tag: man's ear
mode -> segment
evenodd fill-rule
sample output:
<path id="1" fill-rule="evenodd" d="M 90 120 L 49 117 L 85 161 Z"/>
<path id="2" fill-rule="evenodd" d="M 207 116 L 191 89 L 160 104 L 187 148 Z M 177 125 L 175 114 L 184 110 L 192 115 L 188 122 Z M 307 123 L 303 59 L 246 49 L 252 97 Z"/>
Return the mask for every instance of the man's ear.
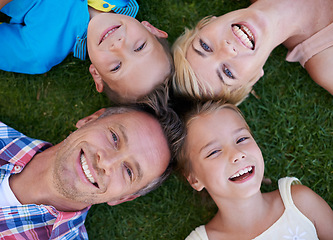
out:
<path id="1" fill-rule="evenodd" d="M 187 178 L 187 180 L 190 184 L 192 187 L 193 188 L 198 191 L 199 191 L 203 190 L 204 186 L 193 174 L 190 174 Z"/>
<path id="2" fill-rule="evenodd" d="M 124 202 L 131 201 L 135 199 L 141 195 L 130 195 L 125 197 L 124 197 L 118 200 L 111 201 L 107 202 L 108 205 L 113 206 L 120 204 Z"/>
<path id="3" fill-rule="evenodd" d="M 95 120 L 105 112 L 106 108 L 103 108 L 90 115 L 86 117 L 81 119 L 76 123 L 76 127 L 79 128 L 86 124 L 87 123 L 91 121 Z"/>
<path id="4" fill-rule="evenodd" d="M 166 32 L 155 27 L 147 21 L 142 21 L 141 24 L 150 32 L 154 35 L 159 38 L 167 38 L 168 36 L 168 34 Z"/>
<path id="5" fill-rule="evenodd" d="M 101 93 L 102 91 L 103 93 L 104 85 L 103 80 L 101 76 L 93 64 L 91 64 L 89 68 L 89 70 L 94 80 L 96 86 L 96 90 Z"/>

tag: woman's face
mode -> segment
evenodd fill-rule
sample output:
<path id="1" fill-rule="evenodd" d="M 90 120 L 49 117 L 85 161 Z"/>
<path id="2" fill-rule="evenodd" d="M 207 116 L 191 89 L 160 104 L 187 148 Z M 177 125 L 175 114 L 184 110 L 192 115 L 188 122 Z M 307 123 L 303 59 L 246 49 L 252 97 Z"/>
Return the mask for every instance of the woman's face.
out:
<path id="1" fill-rule="evenodd" d="M 252 79 L 256 79 L 253 84 L 263 75 L 263 66 L 273 48 L 270 43 L 267 37 L 267 31 L 265 19 L 260 11 L 249 9 L 241 9 L 218 17 L 214 17 L 207 25 L 200 29 L 189 48 L 186 57 L 199 79 L 205 85 L 209 84 L 213 89 L 215 93 L 219 93 L 225 86 L 232 90 L 237 89 Z"/>

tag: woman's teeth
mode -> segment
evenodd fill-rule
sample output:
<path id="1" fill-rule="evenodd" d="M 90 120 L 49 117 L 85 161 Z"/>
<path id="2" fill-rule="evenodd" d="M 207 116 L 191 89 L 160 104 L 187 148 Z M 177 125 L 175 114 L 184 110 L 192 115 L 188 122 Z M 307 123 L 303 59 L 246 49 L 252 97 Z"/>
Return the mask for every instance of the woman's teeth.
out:
<path id="1" fill-rule="evenodd" d="M 242 25 L 233 25 L 232 28 L 234 33 L 242 42 L 245 46 L 253 50 L 254 50 L 254 37 L 252 33 L 246 26 Z"/>

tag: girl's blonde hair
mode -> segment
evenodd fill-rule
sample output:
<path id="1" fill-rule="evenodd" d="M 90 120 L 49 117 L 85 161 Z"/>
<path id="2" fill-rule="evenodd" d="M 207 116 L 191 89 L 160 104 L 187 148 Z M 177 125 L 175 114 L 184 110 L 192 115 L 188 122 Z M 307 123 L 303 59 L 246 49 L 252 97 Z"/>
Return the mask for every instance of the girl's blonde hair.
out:
<path id="1" fill-rule="evenodd" d="M 244 120 L 246 128 L 251 132 L 249 127 L 244 118 L 242 113 L 236 105 L 223 102 L 225 101 L 208 101 L 206 102 L 200 102 L 195 104 L 193 108 L 191 108 L 183 117 L 183 121 L 185 130 L 185 137 L 183 140 L 179 150 L 176 157 L 177 161 L 177 169 L 186 179 L 190 176 L 192 172 L 193 172 L 188 150 L 187 152 L 187 132 L 190 125 L 192 121 L 198 118 L 198 117 L 208 115 L 226 108 L 234 111 Z"/>
<path id="2" fill-rule="evenodd" d="M 206 100 L 218 100 L 223 99 L 228 102 L 237 105 L 239 104 L 247 97 L 251 90 L 253 85 L 253 82 L 257 80 L 256 78 L 251 79 L 247 84 L 235 90 L 230 91 L 227 87 L 223 88 L 219 94 L 214 94 L 213 88 L 210 86 L 207 87 L 202 84 L 203 81 L 199 81 L 199 77 L 195 73 L 193 69 L 190 64 L 186 58 L 187 51 L 200 30 L 215 19 L 211 16 L 207 16 L 198 22 L 198 23 L 194 29 L 190 29 L 186 28 L 183 34 L 179 37 L 176 40 L 172 47 L 175 69 L 175 71 L 172 80 L 172 86 L 175 94 L 189 97 L 205 101 Z"/>

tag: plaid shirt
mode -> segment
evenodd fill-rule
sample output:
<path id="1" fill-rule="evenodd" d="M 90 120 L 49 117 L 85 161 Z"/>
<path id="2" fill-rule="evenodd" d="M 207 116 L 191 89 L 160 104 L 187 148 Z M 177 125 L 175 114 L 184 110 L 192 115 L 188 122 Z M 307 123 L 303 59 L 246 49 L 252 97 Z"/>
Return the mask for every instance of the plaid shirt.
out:
<path id="1" fill-rule="evenodd" d="M 84 221 L 88 211 L 88 208 L 78 212 L 58 212 L 53 206 L 29 204 L 20 206 L 0 207 L 0 239 L 35 239 L 89 239 L 84 225 Z M 0 122 L 0 185 L 5 177 L 5 176 L 20 173 L 24 167 L 32 158 L 35 154 L 42 151 L 51 146 L 51 144 L 46 142 L 30 138 Z"/>

